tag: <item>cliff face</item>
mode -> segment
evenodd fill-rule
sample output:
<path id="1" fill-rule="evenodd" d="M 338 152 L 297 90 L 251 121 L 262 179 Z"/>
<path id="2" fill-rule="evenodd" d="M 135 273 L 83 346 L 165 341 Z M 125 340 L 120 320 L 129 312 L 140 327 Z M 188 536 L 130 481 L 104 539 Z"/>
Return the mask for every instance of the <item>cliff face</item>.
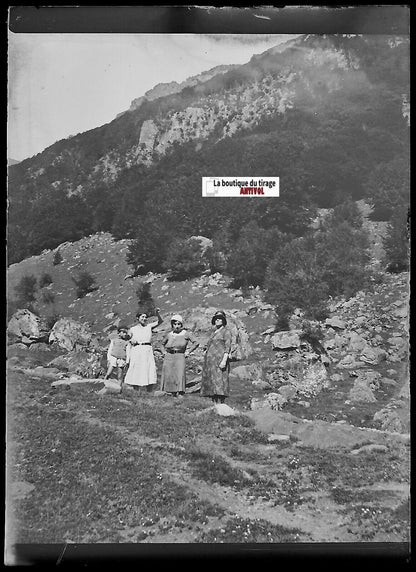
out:
<path id="1" fill-rule="evenodd" d="M 302 36 L 255 56 L 246 64 L 239 66 L 220 66 L 180 83 L 174 82 L 158 85 L 141 97 L 132 102 L 130 109 L 105 126 L 57 143 L 35 157 L 19 165 L 23 179 L 33 180 L 47 173 L 50 184 L 67 188 L 68 193 L 82 193 L 83 186 L 114 181 L 123 170 L 137 164 L 150 165 L 175 145 L 210 138 L 217 141 L 248 131 L 292 109 L 306 109 L 312 113 L 324 109 L 334 96 L 350 93 L 360 94 L 387 86 L 401 97 L 403 117 L 409 122 L 409 91 L 407 79 L 408 55 L 408 38 L 363 36 Z M 51 164 L 57 177 L 51 181 Z"/>

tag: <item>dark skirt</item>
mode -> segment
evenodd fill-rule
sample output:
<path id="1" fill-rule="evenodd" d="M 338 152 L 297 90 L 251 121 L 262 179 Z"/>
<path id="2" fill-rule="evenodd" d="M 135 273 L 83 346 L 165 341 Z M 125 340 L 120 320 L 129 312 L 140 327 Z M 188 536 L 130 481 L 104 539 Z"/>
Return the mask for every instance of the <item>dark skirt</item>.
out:
<path id="1" fill-rule="evenodd" d="M 202 374 L 201 395 L 204 396 L 212 396 L 216 395 L 225 396 L 229 396 L 229 378 L 230 366 L 228 362 L 224 372 L 218 367 L 224 352 L 223 348 L 215 348 L 215 347 L 206 353 L 203 366 Z"/>
<path id="2" fill-rule="evenodd" d="M 185 357 L 183 353 L 167 353 L 164 358 L 161 377 L 161 390 L 168 392 L 185 392 L 185 385 L 186 381 L 185 372 Z"/>

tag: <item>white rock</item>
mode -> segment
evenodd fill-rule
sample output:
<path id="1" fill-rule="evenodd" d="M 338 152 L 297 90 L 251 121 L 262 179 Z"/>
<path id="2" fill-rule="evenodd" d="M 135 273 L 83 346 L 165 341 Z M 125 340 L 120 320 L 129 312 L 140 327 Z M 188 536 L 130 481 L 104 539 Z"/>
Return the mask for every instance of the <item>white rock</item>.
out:
<path id="1" fill-rule="evenodd" d="M 269 434 L 267 440 L 270 442 L 285 442 L 290 441 L 290 435 L 278 434 Z"/>
<path id="2" fill-rule="evenodd" d="M 219 415 L 224 416 L 234 416 L 238 415 L 238 412 L 226 404 L 222 403 L 218 404 L 218 403 L 214 405 L 215 410 Z"/>

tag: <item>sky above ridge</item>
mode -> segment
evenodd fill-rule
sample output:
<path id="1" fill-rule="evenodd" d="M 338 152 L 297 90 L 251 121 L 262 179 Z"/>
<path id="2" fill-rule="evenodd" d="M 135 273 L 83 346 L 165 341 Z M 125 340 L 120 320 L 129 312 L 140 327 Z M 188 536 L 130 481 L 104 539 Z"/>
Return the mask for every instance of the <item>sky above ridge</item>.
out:
<path id="1" fill-rule="evenodd" d="M 222 64 L 242 64 L 247 62 L 251 57 L 297 36 L 293 35 L 157 34 L 30 34 L 9 32 L 8 41 L 8 158 L 20 161 L 41 152 L 47 147 L 64 138 L 84 132 L 110 122 L 120 113 L 129 109 L 131 102 L 159 83 L 178 82 Z"/>

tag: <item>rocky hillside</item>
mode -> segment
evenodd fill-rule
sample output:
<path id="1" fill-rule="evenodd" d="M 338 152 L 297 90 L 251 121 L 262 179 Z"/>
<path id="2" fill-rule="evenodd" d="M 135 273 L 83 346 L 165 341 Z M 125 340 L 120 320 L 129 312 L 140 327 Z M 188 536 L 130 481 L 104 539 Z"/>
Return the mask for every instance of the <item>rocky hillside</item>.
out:
<path id="1" fill-rule="evenodd" d="M 88 179 L 93 180 L 100 176 L 106 181 L 115 179 L 120 171 L 135 164 L 151 162 L 164 153 L 176 143 L 182 144 L 191 140 L 206 139 L 214 133 L 217 140 L 254 127 L 270 117 L 283 114 L 290 109 L 307 105 L 318 110 L 331 95 L 341 91 L 352 91 L 358 93 L 369 87 L 370 83 L 383 80 L 387 87 L 405 91 L 399 94 L 401 107 L 407 121 L 409 96 L 406 91 L 407 57 L 407 42 L 405 38 L 387 37 L 374 38 L 351 35 L 335 36 L 310 36 L 306 35 L 267 51 L 241 66 L 219 66 L 179 84 L 160 84 L 132 103 L 128 115 L 123 115 L 123 121 L 129 121 L 135 129 L 135 140 L 131 138 L 131 128 L 126 134 L 132 143 L 128 149 L 123 141 L 117 141 L 118 121 L 53 145 L 38 158 L 25 161 L 27 176 L 35 179 L 44 174 L 47 166 L 38 168 L 43 155 L 49 159 L 53 157 L 52 165 L 59 171 L 60 165 L 67 166 L 70 160 L 81 166 L 82 156 L 77 149 L 82 149 L 84 141 L 90 143 L 90 135 L 103 136 L 108 146 L 88 173 Z M 382 70 L 374 66 L 370 75 L 369 63 L 378 49 L 387 54 L 391 63 L 397 63 L 394 77 L 380 77 Z M 68 187 L 68 192 L 82 192 L 82 185 Z M 142 104 L 157 100 L 158 104 L 146 106 Z M 61 178 L 51 182 L 62 184 L 66 180 Z M 396 87 L 392 82 L 399 77 L 401 82 Z M 168 97 L 181 92 L 181 98 Z"/>

